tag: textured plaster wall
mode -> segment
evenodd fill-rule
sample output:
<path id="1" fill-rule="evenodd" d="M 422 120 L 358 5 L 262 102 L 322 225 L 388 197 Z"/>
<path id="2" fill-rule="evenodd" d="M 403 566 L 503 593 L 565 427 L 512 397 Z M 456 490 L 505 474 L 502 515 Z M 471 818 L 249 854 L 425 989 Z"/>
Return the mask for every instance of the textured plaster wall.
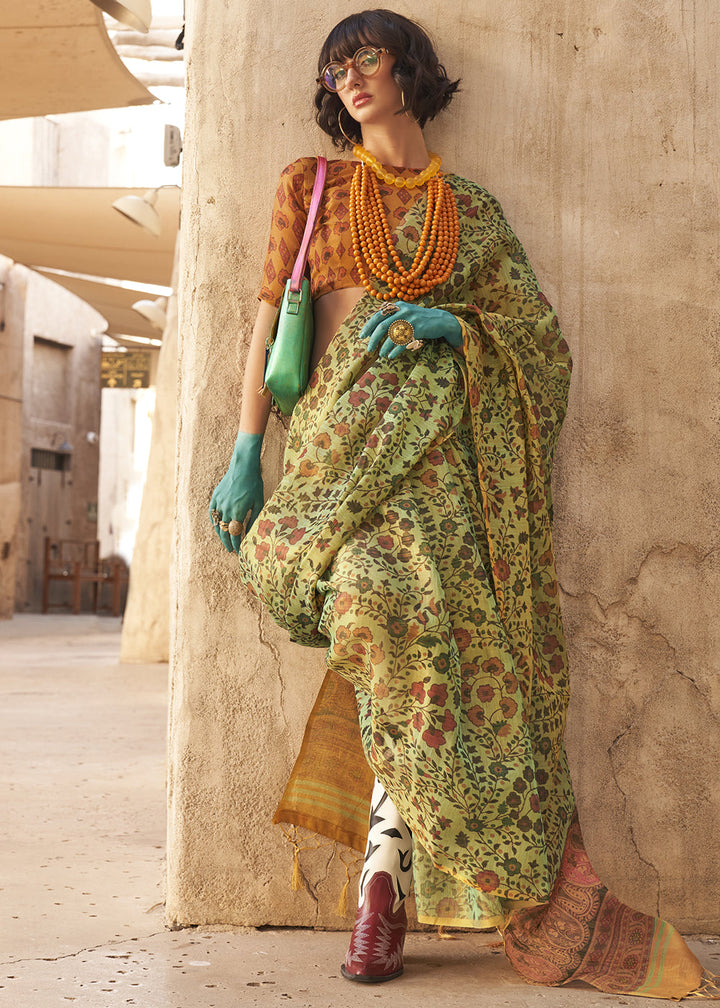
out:
<path id="1" fill-rule="evenodd" d="M 429 147 L 442 153 L 445 166 L 480 181 L 499 197 L 565 327 L 577 366 L 556 476 L 556 533 L 574 685 L 568 744 L 587 843 L 597 868 L 619 894 L 645 911 L 659 910 L 685 930 L 719 929 L 720 849 L 718 631 L 718 333 L 720 329 L 718 173 L 715 92 L 718 75 L 717 13 L 712 0 L 646 0 L 624 5 L 611 0 L 568 0 L 547 5 L 479 0 L 448 6 L 435 0 L 396 5 L 432 30 L 449 70 L 463 78 L 463 91 L 441 122 L 428 129 Z M 240 383 L 277 173 L 290 159 L 325 149 L 311 116 L 316 51 L 333 23 L 358 5 L 305 2 L 291 20 L 278 5 L 228 5 L 212 0 L 188 11 L 188 115 L 185 134 L 183 227 L 185 246 L 181 280 L 176 612 L 172 649 L 168 921 L 344 925 L 333 909 L 344 874 L 328 849 L 318 852 L 308 871 L 313 893 L 289 893 L 290 852 L 269 822 L 298 746 L 322 671 L 322 654 L 293 647 L 238 586 L 233 560 L 219 549 L 206 517 L 207 499 L 225 467 L 235 435 Z M 278 474 L 282 431 L 272 423 L 263 460 L 269 485 Z"/>
<path id="2" fill-rule="evenodd" d="M 99 431 L 100 390 L 99 383 L 101 340 L 96 334 L 104 321 L 92 308 L 56 284 L 21 265 L 0 266 L 0 280 L 5 279 L 5 286 L 0 292 L 0 304 L 4 304 L 0 327 L 0 346 L 4 371 L 0 390 L 3 470 L 0 479 L 3 506 L 0 520 L 1 596 L 8 600 L 12 575 L 15 610 L 36 610 L 40 608 L 44 536 L 92 541 L 96 536 L 98 444 L 86 435 Z M 70 470 L 64 474 L 44 472 L 30 466 L 32 448 L 56 451 L 64 441 L 72 446 Z M 43 479 L 55 489 L 44 494 L 39 487 Z M 60 593 L 52 590 L 52 601 L 59 600 Z"/>
<path id="3" fill-rule="evenodd" d="M 147 471 L 155 408 L 156 391 L 152 382 L 148 388 L 103 388 L 101 392 L 101 423 L 99 447 L 100 460 L 98 486 L 98 537 L 101 557 L 118 556 L 129 564 L 133 556 Z M 151 361 L 160 355 L 155 349 L 151 354 Z M 171 500 L 164 504 L 164 508 L 172 507 Z"/>

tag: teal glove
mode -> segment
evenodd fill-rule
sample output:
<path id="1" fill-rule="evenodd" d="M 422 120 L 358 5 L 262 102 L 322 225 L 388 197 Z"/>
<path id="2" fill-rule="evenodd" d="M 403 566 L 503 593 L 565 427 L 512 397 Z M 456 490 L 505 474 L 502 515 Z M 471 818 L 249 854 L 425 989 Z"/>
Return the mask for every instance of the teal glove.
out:
<path id="1" fill-rule="evenodd" d="M 261 474 L 260 457 L 263 435 L 239 432 L 236 440 L 228 470 L 213 493 L 210 503 L 209 512 L 217 533 L 228 552 L 238 552 L 243 535 L 252 525 L 258 516 L 264 504 L 264 489 Z M 227 526 L 232 522 L 239 523 L 238 534 L 231 534 Z"/>
<path id="2" fill-rule="evenodd" d="M 365 324 L 360 333 L 359 339 L 369 339 L 368 348 L 372 353 L 379 349 L 379 357 L 397 358 L 405 349 L 408 342 L 399 345 L 388 337 L 388 331 L 393 324 L 401 320 L 411 324 L 413 332 L 408 331 L 411 349 L 419 349 L 415 341 L 420 342 L 437 339 L 445 339 L 452 347 L 459 348 L 463 346 L 462 328 L 457 318 L 450 313 L 441 309 L 428 308 L 410 303 L 401 302 L 386 306 L 385 312 L 392 308 L 398 309 L 390 315 L 384 314 L 382 310 L 374 314 Z"/>

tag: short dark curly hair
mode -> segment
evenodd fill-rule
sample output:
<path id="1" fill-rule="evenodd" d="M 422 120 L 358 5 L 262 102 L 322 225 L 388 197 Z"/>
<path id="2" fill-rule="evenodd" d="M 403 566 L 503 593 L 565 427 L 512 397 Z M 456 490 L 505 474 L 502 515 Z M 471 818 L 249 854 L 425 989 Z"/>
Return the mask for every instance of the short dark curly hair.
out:
<path id="1" fill-rule="evenodd" d="M 387 49 L 395 58 L 392 74 L 404 96 L 404 104 L 400 112 L 409 112 L 422 127 L 448 105 L 460 84 L 459 80 L 451 81 L 439 60 L 432 42 L 423 28 L 415 22 L 393 11 L 381 9 L 363 11 L 345 18 L 331 31 L 322 48 L 318 62 L 319 76 L 328 62 L 349 60 L 364 44 Z M 334 146 L 340 150 L 348 150 L 351 146 L 339 128 L 339 116 L 344 107 L 338 95 L 327 90 L 319 82 L 315 97 L 316 119 L 321 129 L 332 138 Z M 343 120 L 343 128 L 355 144 L 362 140 L 360 125 L 348 113 Z"/>

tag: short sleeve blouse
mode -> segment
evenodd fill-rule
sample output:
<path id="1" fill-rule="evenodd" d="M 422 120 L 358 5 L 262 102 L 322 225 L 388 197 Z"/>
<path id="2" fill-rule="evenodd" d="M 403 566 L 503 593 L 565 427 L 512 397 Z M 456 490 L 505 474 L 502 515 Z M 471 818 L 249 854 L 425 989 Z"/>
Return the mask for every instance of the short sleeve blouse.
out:
<path id="1" fill-rule="evenodd" d="M 333 290 L 350 287 L 361 287 L 362 283 L 352 252 L 349 207 L 350 186 L 356 166 L 355 162 L 332 160 L 328 164 L 327 177 L 309 250 L 308 260 L 312 298 L 316 299 Z M 302 239 L 316 173 L 317 158 L 303 157 L 288 165 L 281 174 L 272 213 L 271 228 L 259 299 L 276 306 L 280 304 L 286 281 L 291 275 Z M 391 228 L 401 223 L 410 207 L 420 196 L 418 190 L 400 189 L 380 184 L 386 212 Z M 409 170 L 403 174 L 415 174 Z"/>

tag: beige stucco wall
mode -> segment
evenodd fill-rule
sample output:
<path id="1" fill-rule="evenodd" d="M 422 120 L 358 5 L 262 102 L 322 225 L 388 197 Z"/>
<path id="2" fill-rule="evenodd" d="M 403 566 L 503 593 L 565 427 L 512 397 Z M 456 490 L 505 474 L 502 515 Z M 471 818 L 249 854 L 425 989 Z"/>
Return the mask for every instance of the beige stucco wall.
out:
<path id="1" fill-rule="evenodd" d="M 152 381 L 152 373 L 157 370 L 158 349 L 150 351 L 151 379 L 148 388 L 103 387 L 101 393 L 101 422 L 99 448 L 100 459 L 98 485 L 98 536 L 101 557 L 119 556 L 129 564 L 134 554 L 135 541 L 139 530 L 141 505 L 144 493 L 155 413 L 156 388 Z M 171 500 L 164 504 L 165 508 L 172 507 Z M 175 376 L 173 372 L 173 394 L 175 394 Z M 165 491 L 172 496 L 172 486 Z"/>
<path id="2" fill-rule="evenodd" d="M 433 31 L 450 72 L 463 76 L 463 91 L 443 120 L 428 131 L 430 148 L 441 152 L 446 166 L 483 183 L 500 199 L 563 323 L 576 360 L 574 387 L 556 475 L 556 534 L 575 689 L 567 742 L 587 841 L 597 869 L 620 896 L 691 931 L 719 928 L 720 798 L 715 783 L 720 762 L 717 604 L 719 583 L 718 518 L 718 177 L 714 94 L 719 67 L 712 0 L 648 0 L 632 5 L 574 0 L 546 5 L 478 0 L 449 9 L 438 0 L 396 4 Z M 289 893 L 290 852 L 269 822 L 297 747 L 322 671 L 322 655 L 292 646 L 239 587 L 232 558 L 219 549 L 206 516 L 207 501 L 228 460 L 235 433 L 240 381 L 277 174 L 293 158 L 325 149 L 311 116 L 315 53 L 333 23 L 357 5 L 305 2 L 293 18 L 255 1 L 240 5 L 192 4 L 188 26 L 188 115 L 185 133 L 181 302 L 176 606 L 172 652 L 168 920 L 183 923 L 344 925 L 333 909 L 344 875 L 329 851 L 319 851 L 309 872 L 313 893 Z M 272 424 L 264 455 L 266 475 L 277 476 L 281 430 Z"/>
<path id="3" fill-rule="evenodd" d="M 96 539 L 98 454 L 97 439 L 100 417 L 99 375 L 103 319 L 91 307 L 55 283 L 37 273 L 3 258 L 0 277 L 3 281 L 0 338 L 4 374 L 0 385 L 3 425 L 1 448 L 0 492 L 3 504 L 0 522 L 0 594 L 5 617 L 13 615 L 9 602 L 11 591 L 16 611 L 40 609 L 42 586 L 44 536 L 89 541 Z M 67 473 L 51 472 L 30 466 L 32 449 L 57 451 L 64 442 L 72 446 L 70 466 Z M 72 601 L 68 586 L 56 582 L 51 587 L 51 603 Z"/>

